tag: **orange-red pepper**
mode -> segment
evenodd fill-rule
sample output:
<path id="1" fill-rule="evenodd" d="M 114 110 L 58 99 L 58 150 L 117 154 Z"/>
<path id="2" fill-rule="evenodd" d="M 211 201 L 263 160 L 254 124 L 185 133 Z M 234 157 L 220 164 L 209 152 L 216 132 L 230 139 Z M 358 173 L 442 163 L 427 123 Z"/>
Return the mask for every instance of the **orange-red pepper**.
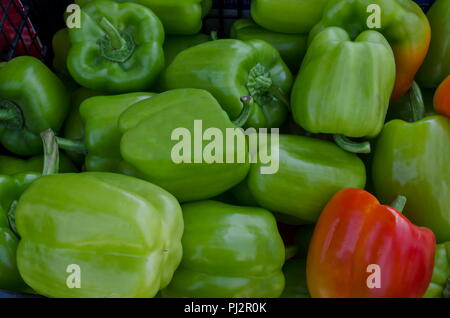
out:
<path id="1" fill-rule="evenodd" d="M 437 112 L 441 114 L 450 118 L 450 74 L 440 85 L 436 91 L 434 99 L 434 107 Z"/>
<path id="2" fill-rule="evenodd" d="M 315 228 L 308 254 L 307 263 L 307 273 L 308 289 L 313 297 L 340 298 L 402 298 L 423 297 L 431 280 L 434 263 L 435 245 L 435 238 L 433 233 L 428 229 L 415 226 L 395 208 L 381 205 L 375 197 L 366 191 L 355 189 L 344 189 L 336 194 L 326 206 Z"/>

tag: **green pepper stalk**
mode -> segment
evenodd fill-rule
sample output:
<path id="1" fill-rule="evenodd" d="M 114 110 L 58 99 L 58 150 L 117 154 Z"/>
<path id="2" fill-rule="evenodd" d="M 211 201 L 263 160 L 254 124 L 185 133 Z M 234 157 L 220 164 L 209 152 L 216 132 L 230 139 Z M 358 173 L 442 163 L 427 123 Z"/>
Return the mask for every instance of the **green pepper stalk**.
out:
<path id="1" fill-rule="evenodd" d="M 333 135 L 334 139 L 337 145 L 344 150 L 353 153 L 367 154 L 371 153 L 371 145 L 369 141 L 365 141 L 360 143 L 353 141 L 347 137 L 346 137 L 342 135 Z"/>
<path id="2" fill-rule="evenodd" d="M 19 130 L 24 127 L 24 120 L 22 112 L 18 106 L 14 103 L 10 101 L 6 100 L 0 100 L 0 121 L 2 126 L 8 129 L 12 129 Z"/>
<path id="3" fill-rule="evenodd" d="M 391 207 L 395 209 L 399 212 L 402 213 L 405 207 L 407 202 L 407 198 L 404 196 L 398 196 L 390 205 Z"/>
<path id="4" fill-rule="evenodd" d="M 100 25 L 106 34 L 104 39 L 99 40 L 99 43 L 103 57 L 113 62 L 122 63 L 126 62 L 133 54 L 135 50 L 135 44 L 132 36 L 126 32 L 119 32 L 117 29 L 107 18 L 103 17 L 101 21 L 100 20 Z"/>
<path id="5" fill-rule="evenodd" d="M 52 129 L 47 129 L 40 134 L 43 143 L 44 153 L 44 163 L 43 167 L 42 176 L 57 174 L 59 170 L 59 153 L 58 146 L 55 135 Z M 17 200 L 14 200 L 11 204 L 8 213 L 8 220 L 10 227 L 15 234 L 20 237 L 16 227 L 15 216 L 16 208 L 17 204 Z"/>

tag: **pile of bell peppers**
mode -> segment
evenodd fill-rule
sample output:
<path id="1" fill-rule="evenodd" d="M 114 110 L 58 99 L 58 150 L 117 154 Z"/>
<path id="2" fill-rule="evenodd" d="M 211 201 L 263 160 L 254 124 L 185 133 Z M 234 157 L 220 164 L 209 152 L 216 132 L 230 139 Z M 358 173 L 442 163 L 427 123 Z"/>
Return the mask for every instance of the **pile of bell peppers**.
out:
<path id="1" fill-rule="evenodd" d="M 251 0 L 251 18 L 235 21 L 228 34 L 202 33 L 204 19 L 212 8 L 212 0 L 77 0 L 80 27 L 58 30 L 53 39 L 54 60 L 50 66 L 33 57 L 21 56 L 0 65 L 0 289 L 64 298 L 76 297 L 289 298 L 391 298 L 450 297 L 450 0 L 437 0 L 426 15 L 413 0 Z M 200 158 L 196 148 L 208 149 L 216 134 L 226 135 L 230 128 L 245 147 L 227 143 L 210 150 L 210 157 Z M 174 132 L 182 127 L 182 134 L 196 135 L 199 123 L 212 134 L 179 150 Z M 263 173 L 268 164 L 260 158 L 274 153 L 275 173 Z M 271 139 L 253 148 L 251 131 Z M 174 161 L 175 152 L 190 160 Z"/>

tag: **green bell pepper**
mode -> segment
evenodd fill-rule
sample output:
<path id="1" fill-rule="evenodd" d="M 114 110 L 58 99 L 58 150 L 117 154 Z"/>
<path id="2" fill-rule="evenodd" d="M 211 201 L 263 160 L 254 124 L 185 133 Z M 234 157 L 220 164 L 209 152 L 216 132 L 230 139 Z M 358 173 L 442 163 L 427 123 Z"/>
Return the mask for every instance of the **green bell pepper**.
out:
<path id="1" fill-rule="evenodd" d="M 306 259 L 293 259 L 286 262 L 283 268 L 283 272 L 285 276 L 286 281 L 286 285 L 284 290 L 280 298 L 311 298 L 307 287 L 306 274 Z"/>
<path id="2" fill-rule="evenodd" d="M 253 0 L 251 4 L 251 16 L 256 23 L 268 30 L 285 33 L 298 34 L 307 34 L 312 28 L 319 21 L 322 16 L 323 11 L 329 0 L 313 0 L 315 1 L 305 0 Z"/>
<path id="3" fill-rule="evenodd" d="M 160 18 L 165 30 L 167 34 L 176 35 L 192 35 L 198 33 L 202 27 L 202 18 L 208 14 L 212 6 L 212 0 L 112 0 L 118 2 L 134 2 L 140 4 L 149 8 Z M 76 0 L 76 3 L 82 6 L 94 0 Z"/>
<path id="4" fill-rule="evenodd" d="M 170 65 L 178 54 L 184 50 L 197 45 L 213 40 L 212 36 L 200 33 L 195 35 L 175 36 L 167 36 L 164 43 L 163 50 L 164 48 L 165 60 L 166 66 Z"/>
<path id="5" fill-rule="evenodd" d="M 151 10 L 143 6 L 132 3 L 118 3 L 102 0 L 96 0 L 82 7 L 81 14 L 82 23 L 80 28 L 71 28 L 69 32 L 71 43 L 71 47 L 67 61 L 67 66 L 71 75 L 81 86 L 95 90 L 105 91 L 113 93 L 122 93 L 136 91 L 144 91 L 150 89 L 156 81 L 164 67 L 164 55 L 162 47 L 164 40 L 164 32 L 162 24 Z"/>
<path id="6" fill-rule="evenodd" d="M 237 39 L 244 41 L 252 40 L 254 39 L 266 41 L 277 49 L 284 61 L 293 73 L 297 73 L 299 69 L 304 56 L 305 56 L 307 48 L 307 35 L 298 35 L 288 34 L 270 31 L 264 29 L 251 20 L 247 19 L 239 19 L 233 25 L 231 31 L 231 37 Z"/>
<path id="7" fill-rule="evenodd" d="M 208 152 L 203 152 L 204 159 L 201 164 L 195 162 L 203 154 L 197 154 L 194 145 L 188 140 L 187 152 L 190 158 L 181 164 L 175 163 L 171 155 L 180 143 L 173 139 L 174 130 L 178 128 L 185 128 L 191 137 L 196 135 L 195 120 L 201 119 L 202 127 L 205 131 L 210 128 L 220 131 L 225 137 L 227 129 L 237 129 L 236 123 L 232 122 L 212 95 L 206 91 L 197 89 L 179 89 L 166 92 L 134 105 L 122 114 L 119 121 L 119 125 L 122 135 L 120 150 L 122 156 L 126 163 L 135 168 L 139 176 L 162 187 L 170 192 L 182 202 L 209 199 L 230 189 L 242 181 L 246 176 L 249 170 L 249 164 L 245 153 L 243 162 L 227 163 L 226 158 L 236 158 L 241 155 L 238 151 L 237 144 L 219 151 L 220 161 L 209 157 Z M 245 141 L 244 134 L 239 128 L 236 132 L 237 139 Z M 205 150 L 210 142 L 203 140 L 201 149 Z M 212 163 L 204 163 L 207 159 Z"/>
<path id="8" fill-rule="evenodd" d="M 39 172 L 43 170 L 44 162 L 44 156 L 36 156 L 29 159 L 21 159 L 13 157 L 7 156 L 0 156 L 0 175 L 6 175 L 11 176 L 17 174 L 28 172 Z M 77 169 L 68 157 L 60 152 L 59 159 L 59 172 L 77 172 Z"/>
<path id="9" fill-rule="evenodd" d="M 182 205 L 185 224 L 185 231 L 182 238 L 183 252 L 182 262 L 176 272 L 170 285 L 162 291 L 162 297 L 215 298 L 258 298 L 279 297 L 284 287 L 284 277 L 282 271 L 285 255 L 284 246 L 274 218 L 269 212 L 261 208 L 239 207 L 213 201 L 205 201 Z"/>
<path id="10" fill-rule="evenodd" d="M 439 115 L 422 118 L 424 111 L 423 101 L 418 86 L 414 85 L 411 93 L 414 97 L 414 110 L 416 122 L 410 123 L 400 120 L 394 120 L 387 123 L 377 141 L 376 148 L 374 153 L 372 170 L 375 192 L 382 202 L 391 202 L 399 195 L 403 195 L 408 199 L 404 214 L 415 224 L 428 227 L 435 233 L 437 243 L 450 241 L 450 198 L 449 194 L 450 174 L 450 153 L 448 145 L 450 144 L 450 119 Z"/>
<path id="11" fill-rule="evenodd" d="M 65 122 L 63 127 L 62 132 L 63 137 L 68 139 L 75 140 L 84 140 L 84 125 L 81 118 L 80 111 L 80 106 L 86 99 L 97 96 L 102 96 L 107 95 L 106 93 L 92 90 L 84 88 L 79 88 L 72 93 L 71 100 L 71 106 L 72 108 Z M 85 159 L 85 155 L 75 152 L 67 151 L 67 155 L 78 165 L 81 166 Z M 60 172 L 66 172 L 65 170 Z"/>
<path id="12" fill-rule="evenodd" d="M 41 167 L 42 174 L 39 172 L 26 172 L 10 175 L 0 174 L 0 289 L 20 291 L 25 291 L 27 287 L 20 274 L 17 267 L 16 254 L 19 241 L 15 221 L 15 210 L 17 203 L 22 194 L 32 183 L 43 175 L 53 174 L 57 172 L 59 167 L 59 155 L 55 139 L 53 134 L 43 133 L 41 135 L 43 139 L 45 158 L 44 164 Z M 19 170 L 18 166 L 12 169 Z M 12 170 L 7 171 L 12 173 Z"/>
<path id="13" fill-rule="evenodd" d="M 382 130 L 395 80 L 395 63 L 394 56 L 388 42 L 381 34 L 375 31 L 364 31 L 353 42 L 349 34 L 342 28 L 332 27 L 324 30 L 315 37 L 309 48 L 292 91 L 292 106 L 293 116 L 296 122 L 305 129 L 313 133 L 322 133 L 343 135 L 349 137 L 376 137 Z"/>
<path id="14" fill-rule="evenodd" d="M 35 180 L 42 175 L 39 173 L 23 173 L 10 176 L 0 175 L 0 260 L 0 289 L 23 291 L 26 287 L 26 285 L 21 277 L 17 268 L 16 257 L 16 252 L 19 241 L 19 239 L 10 227 L 8 219 L 8 213 L 13 202 L 18 199 L 27 187 Z"/>
<path id="15" fill-rule="evenodd" d="M 252 96 L 255 102 L 252 107 L 251 114 L 246 127 L 265 128 L 280 127 L 286 119 L 288 111 L 288 103 L 285 97 L 290 91 L 292 83 L 292 75 L 276 50 L 266 42 L 258 40 L 244 41 L 229 39 L 224 39 L 201 44 L 183 51 L 175 59 L 172 64 L 168 66 L 163 76 L 163 85 L 164 89 L 189 88 L 198 88 L 208 90 L 219 102 L 231 118 L 235 119 L 241 114 L 243 107 L 240 97 L 247 96 Z"/>
<path id="16" fill-rule="evenodd" d="M 273 153 L 279 149 L 279 171 L 275 174 L 261 174 L 261 167 L 266 166 L 261 163 L 252 164 L 248 178 L 248 186 L 253 196 L 260 206 L 274 212 L 296 218 L 298 224 L 307 224 L 314 223 L 329 200 L 335 193 L 344 188 L 364 188 L 366 180 L 366 172 L 364 164 L 356 155 L 347 152 L 330 142 L 322 140 L 299 136 L 280 135 L 279 143 L 270 143 L 269 150 Z M 286 223 L 295 223 L 289 220 L 285 220 Z"/>
<path id="17" fill-rule="evenodd" d="M 437 245 L 436 249 L 434 270 L 431 283 L 424 296 L 424 298 L 450 298 L 450 242 L 445 243 Z"/>
<path id="18" fill-rule="evenodd" d="M 431 34 L 430 26 L 427 17 L 418 4 L 411 0 L 329 0 L 321 19 L 310 32 L 309 39 L 310 44 L 315 36 L 326 28 L 334 26 L 343 28 L 347 31 L 352 39 L 357 38 L 359 34 L 366 30 L 375 30 L 381 33 L 386 38 L 393 50 L 395 56 L 396 74 L 396 82 L 392 97 L 395 100 L 406 94 L 412 85 L 415 76 L 426 56 L 429 46 Z"/>
<path id="19" fill-rule="evenodd" d="M 69 95 L 60 79 L 54 74 L 38 59 L 24 56 L 16 58 L 0 66 L 0 141 L 6 149 L 15 154 L 25 156 L 37 155 L 42 153 L 42 144 L 39 133 L 49 128 L 58 131 L 61 127 L 70 107 L 70 100 Z"/>
<path id="20" fill-rule="evenodd" d="M 151 93 L 130 93 L 126 94 L 113 96 L 101 96 L 89 98 L 82 103 L 80 107 L 80 113 L 81 119 L 84 124 L 84 139 L 87 151 L 87 155 L 85 161 L 85 168 L 89 171 L 122 172 L 125 170 L 122 157 L 120 153 L 120 143 L 122 135 L 118 126 L 119 119 L 122 113 L 133 105 L 143 100 L 149 99 L 157 94 Z"/>
<path id="21" fill-rule="evenodd" d="M 181 240 L 183 229 L 183 221 L 181 209 L 177 201 L 171 194 L 152 184 L 132 177 L 108 173 L 83 173 L 79 174 L 62 174 L 40 177 L 22 195 L 17 205 L 16 214 L 16 225 L 21 238 L 17 251 L 17 262 L 20 274 L 28 285 L 41 295 L 66 298 L 91 297 L 99 298 L 112 297 L 154 297 L 161 288 L 167 287 L 181 259 L 182 251 Z M 78 278 L 80 285 L 76 289 Z"/>
<path id="22" fill-rule="evenodd" d="M 450 73 L 450 8 L 450 0 L 437 0 L 428 12 L 427 16 L 431 24 L 432 35 L 430 47 L 428 54 L 418 74 L 417 79 L 422 86 L 430 88 L 436 88 Z"/>
<path id="23" fill-rule="evenodd" d="M 68 28 L 64 28 L 56 32 L 52 40 L 52 46 L 54 54 L 53 65 L 54 70 L 58 73 L 63 75 L 70 76 L 69 72 L 67 68 L 67 58 L 71 47 L 71 43 L 69 37 L 69 32 Z"/>

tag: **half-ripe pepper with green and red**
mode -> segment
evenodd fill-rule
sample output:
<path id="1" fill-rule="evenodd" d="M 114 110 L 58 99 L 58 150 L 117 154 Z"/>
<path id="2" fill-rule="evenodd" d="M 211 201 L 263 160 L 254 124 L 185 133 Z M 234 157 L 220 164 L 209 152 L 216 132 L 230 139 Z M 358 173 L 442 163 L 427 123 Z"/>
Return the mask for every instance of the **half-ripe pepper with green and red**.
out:
<path id="1" fill-rule="evenodd" d="M 103 0 L 96 0 L 82 7 L 81 14 L 81 28 L 69 28 L 71 46 L 67 60 L 67 67 L 74 80 L 82 86 L 90 89 L 104 91 L 111 93 L 123 93 L 149 90 L 156 82 L 164 66 L 164 55 L 162 47 L 164 40 L 164 32 L 162 24 L 155 14 L 149 8 L 133 3 L 119 3 Z"/>
<path id="2" fill-rule="evenodd" d="M 284 61 L 293 73 L 297 73 L 307 49 L 307 34 L 289 34 L 276 32 L 267 30 L 257 25 L 256 23 L 249 19 L 240 19 L 235 21 L 231 30 L 231 37 L 244 41 L 252 40 L 256 39 L 266 41 L 277 49 Z"/>
<path id="3" fill-rule="evenodd" d="M 440 244 L 436 246 L 436 251 L 434 267 L 432 279 L 430 284 L 423 298 L 450 298 L 450 242 L 445 242 L 447 243 Z"/>
<path id="4" fill-rule="evenodd" d="M 133 2 L 148 7 L 156 14 L 163 24 L 166 33 L 173 35 L 192 35 L 197 33 L 201 30 L 202 24 L 202 18 L 208 14 L 212 6 L 212 0 L 112 0 L 118 2 Z M 82 6 L 94 0 L 76 0 L 76 3 Z"/>
<path id="5" fill-rule="evenodd" d="M 419 86 L 414 85 L 410 93 L 414 102 L 413 106 L 415 122 L 406 122 L 402 120 L 393 120 L 387 123 L 377 140 L 374 152 L 372 168 L 372 174 L 375 192 L 382 202 L 387 203 L 393 201 L 397 195 L 405 195 L 408 199 L 404 214 L 415 224 L 428 227 L 434 232 L 438 243 L 450 241 L 450 164 L 450 151 L 449 147 L 450 141 L 450 118 L 438 115 L 424 117 L 424 105 Z"/>
<path id="6" fill-rule="evenodd" d="M 60 79 L 54 74 L 37 58 L 22 56 L 0 65 L 0 141 L 6 149 L 15 154 L 23 156 L 31 156 L 42 154 L 42 142 L 39 136 L 40 132 L 50 128 L 57 131 L 61 128 L 70 108 L 70 99 L 69 94 Z"/>
<path id="7" fill-rule="evenodd" d="M 309 39 L 310 43 L 322 30 L 331 26 L 341 27 L 349 33 L 352 40 L 364 31 L 371 29 L 382 33 L 393 49 L 396 63 L 396 82 L 392 97 L 393 101 L 406 94 L 412 85 L 415 76 L 424 60 L 429 48 L 431 33 L 430 26 L 427 17 L 417 3 L 411 0 L 329 0 L 321 19 L 310 32 Z"/>
<path id="8" fill-rule="evenodd" d="M 321 215 L 314 231 L 307 256 L 307 274 L 308 288 L 312 297 L 327 298 L 416 298 L 424 295 L 431 280 L 435 254 L 435 237 L 431 230 L 413 225 L 401 212 L 405 198 L 399 198 L 392 207 L 381 205 L 375 197 L 366 191 L 358 189 L 344 189 L 336 194 L 328 203 Z"/>
<path id="9" fill-rule="evenodd" d="M 251 108 L 251 115 L 245 127 L 264 128 L 278 128 L 284 123 L 287 117 L 289 104 L 287 96 L 290 91 L 293 80 L 291 73 L 276 49 L 265 41 L 257 40 L 242 41 L 233 39 L 224 39 L 204 43 L 182 51 L 166 69 L 163 75 L 162 87 L 167 90 L 181 88 L 195 88 L 207 90 L 215 97 L 233 121 L 239 117 L 244 107 L 240 99 L 245 96 L 251 96 L 254 101 Z"/>
<path id="10" fill-rule="evenodd" d="M 423 87 L 430 88 L 436 88 L 446 77 L 450 75 L 450 0 L 436 0 L 427 14 L 427 16 L 430 22 L 432 34 L 430 48 L 426 58 L 417 76 L 417 80 Z"/>

